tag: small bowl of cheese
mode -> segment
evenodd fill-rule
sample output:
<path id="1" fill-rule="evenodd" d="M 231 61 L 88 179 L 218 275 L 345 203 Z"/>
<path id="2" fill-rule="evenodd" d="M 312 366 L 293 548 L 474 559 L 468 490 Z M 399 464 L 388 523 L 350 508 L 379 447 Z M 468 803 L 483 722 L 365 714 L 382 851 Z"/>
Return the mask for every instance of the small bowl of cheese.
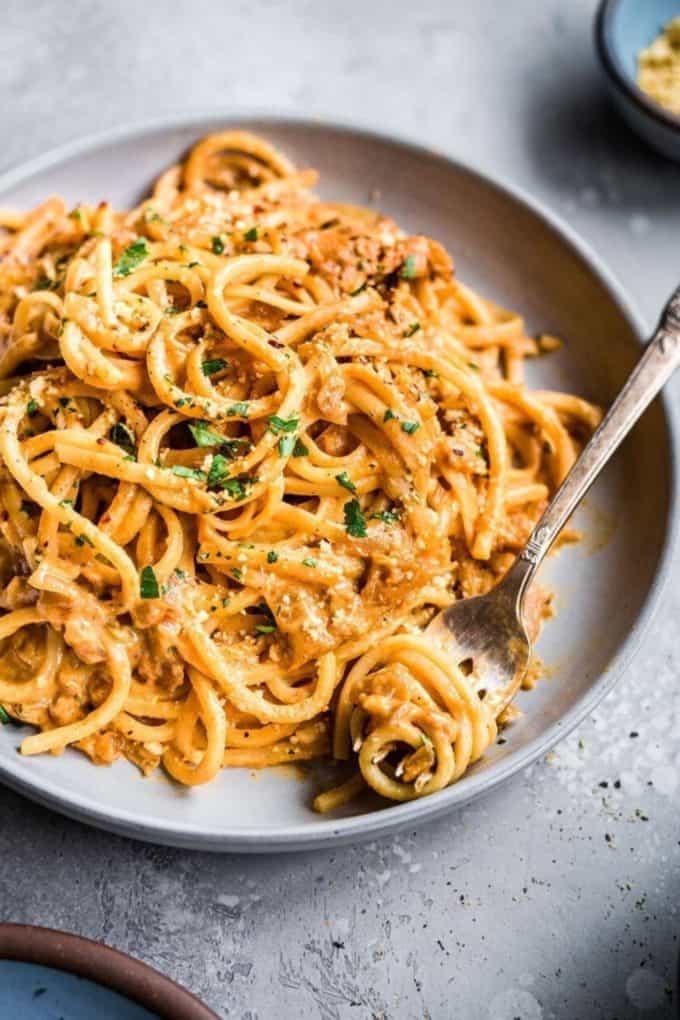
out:
<path id="1" fill-rule="evenodd" d="M 680 0 L 602 0 L 598 10 L 595 27 L 596 48 L 609 91 L 617 107 L 632 128 L 656 150 L 680 162 Z"/>

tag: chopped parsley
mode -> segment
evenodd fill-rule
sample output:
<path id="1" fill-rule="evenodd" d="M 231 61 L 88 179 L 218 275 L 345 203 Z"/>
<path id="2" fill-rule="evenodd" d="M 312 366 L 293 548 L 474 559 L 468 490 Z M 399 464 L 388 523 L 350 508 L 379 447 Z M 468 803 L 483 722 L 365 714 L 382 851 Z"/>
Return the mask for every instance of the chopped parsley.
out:
<path id="1" fill-rule="evenodd" d="M 278 553 L 274 550 L 269 550 L 267 557 L 267 562 L 271 564 L 276 563 L 279 558 Z"/>
<path id="2" fill-rule="evenodd" d="M 427 378 L 440 378 L 439 373 L 434 370 L 430 369 L 422 369 L 423 375 Z"/>
<path id="3" fill-rule="evenodd" d="M 297 437 L 293 450 L 293 457 L 305 457 L 309 455 L 309 450 L 307 446 Z"/>
<path id="4" fill-rule="evenodd" d="M 234 500 L 243 500 L 247 495 L 248 486 L 252 483 L 253 479 L 244 479 L 225 477 L 221 480 L 219 487 L 230 495 Z"/>
<path id="5" fill-rule="evenodd" d="M 343 487 L 352 493 L 356 493 L 356 486 L 349 477 L 346 471 L 344 471 L 334 476 L 339 485 Z"/>
<path id="6" fill-rule="evenodd" d="M 204 376 L 211 376 L 229 367 L 229 363 L 226 359 L 218 358 L 213 359 L 208 359 L 202 363 L 202 371 Z"/>
<path id="7" fill-rule="evenodd" d="M 302 560 L 302 564 L 310 568 L 317 568 L 317 561 L 311 558 L 305 558 Z"/>
<path id="8" fill-rule="evenodd" d="M 211 245 L 213 253 L 219 255 L 223 254 L 224 250 L 224 243 L 223 239 L 219 236 L 213 236 L 211 241 Z"/>
<path id="9" fill-rule="evenodd" d="M 354 499 L 344 504 L 344 517 L 347 533 L 353 537 L 359 538 L 363 538 L 367 537 L 366 524 L 366 520 L 358 500 Z"/>
<path id="10" fill-rule="evenodd" d="M 195 442 L 198 447 L 208 447 L 221 445 L 224 441 L 224 437 L 213 430 L 200 420 L 188 423 L 189 430 Z"/>
<path id="11" fill-rule="evenodd" d="M 140 585 L 140 597 L 143 599 L 154 599 L 160 597 L 160 591 L 159 584 L 152 566 L 148 565 L 141 570 Z"/>
<path id="12" fill-rule="evenodd" d="M 199 481 L 206 481 L 206 476 L 205 472 L 199 469 L 189 467 L 182 465 L 172 465 L 171 470 L 173 474 L 179 477 L 187 478 Z"/>
<path id="13" fill-rule="evenodd" d="M 479 365 L 475 363 L 471 362 L 468 362 L 468 367 L 476 371 L 479 371 Z"/>
<path id="14" fill-rule="evenodd" d="M 243 236 L 244 240 L 248 242 L 253 242 L 258 240 L 258 228 L 255 226 L 245 232 Z"/>
<path id="15" fill-rule="evenodd" d="M 73 508 L 73 501 L 68 499 L 64 499 L 59 501 L 59 505 L 65 508 Z"/>
<path id="16" fill-rule="evenodd" d="M 408 328 L 404 335 L 407 339 L 412 336 L 421 329 L 421 325 L 419 321 L 414 321 Z"/>
<path id="17" fill-rule="evenodd" d="M 4 708 L 4 707 L 0 705 L 0 722 L 3 726 L 11 723 L 12 719 Z"/>
<path id="18" fill-rule="evenodd" d="M 400 271 L 400 276 L 405 279 L 414 279 L 417 274 L 416 270 L 415 257 L 412 253 L 406 257 Z"/>
<path id="19" fill-rule="evenodd" d="M 236 437 L 232 439 L 223 439 L 220 448 L 223 454 L 231 460 L 235 459 L 241 451 L 240 447 L 250 447 L 249 439 Z"/>
<path id="20" fill-rule="evenodd" d="M 277 630 L 276 624 L 260 624 L 255 627 L 256 632 L 263 635 L 270 634 Z"/>
<path id="21" fill-rule="evenodd" d="M 381 521 L 384 523 L 394 523 L 398 521 L 400 516 L 398 512 L 386 510 L 382 510 L 371 515 L 371 519 L 376 519 Z"/>
<path id="22" fill-rule="evenodd" d="M 295 432 L 299 426 L 299 418 L 295 417 L 284 419 L 276 415 L 273 415 L 268 417 L 268 427 L 275 435 L 286 434 Z"/>
<path id="23" fill-rule="evenodd" d="M 392 420 L 396 420 L 397 416 L 392 410 L 388 408 L 385 412 L 383 416 L 383 422 L 386 423 Z"/>
<path id="24" fill-rule="evenodd" d="M 239 568 L 233 568 L 231 571 L 231 576 L 237 581 L 241 582 L 243 578 L 243 571 Z"/>
<path id="25" fill-rule="evenodd" d="M 26 408 L 26 412 L 28 416 L 33 416 L 38 412 L 39 408 L 38 402 L 32 398 L 27 402 Z"/>
<path id="26" fill-rule="evenodd" d="M 111 441 L 127 453 L 131 455 L 135 453 L 136 444 L 133 432 L 122 422 L 117 422 L 110 430 L 109 434 Z"/>
<path id="27" fill-rule="evenodd" d="M 126 277 L 132 273 L 142 262 L 148 258 L 150 254 L 147 243 L 146 238 L 140 238 L 133 242 L 125 249 L 113 268 L 113 277 Z"/>
<path id="28" fill-rule="evenodd" d="M 402 422 L 401 427 L 402 431 L 410 435 L 416 432 L 420 426 L 418 422 Z"/>
<path id="29" fill-rule="evenodd" d="M 85 534 L 81 534 L 75 538 L 75 542 L 76 546 L 82 547 L 86 544 L 92 547 L 93 543 L 89 537 Z"/>
<path id="30" fill-rule="evenodd" d="M 219 453 L 213 456 L 207 480 L 209 488 L 219 488 L 222 481 L 228 477 L 229 470 L 228 467 L 228 460 L 223 455 Z"/>
<path id="31" fill-rule="evenodd" d="M 234 499 L 239 500 L 246 498 L 249 486 L 254 485 L 258 478 L 252 477 L 229 477 L 229 461 L 221 454 L 217 454 L 213 457 L 207 479 L 209 488 L 225 491 Z"/>
<path id="32" fill-rule="evenodd" d="M 284 435 L 279 439 L 278 444 L 279 457 L 283 458 L 291 456 L 294 450 L 296 442 L 296 437 L 293 435 Z"/>
<path id="33" fill-rule="evenodd" d="M 361 285 L 351 292 L 351 296 L 356 296 L 362 293 L 366 289 L 368 285 L 368 281 L 364 281 Z"/>
<path id="34" fill-rule="evenodd" d="M 238 416 L 248 418 L 250 410 L 248 402 L 237 402 L 231 405 L 227 412 L 228 416 Z"/>

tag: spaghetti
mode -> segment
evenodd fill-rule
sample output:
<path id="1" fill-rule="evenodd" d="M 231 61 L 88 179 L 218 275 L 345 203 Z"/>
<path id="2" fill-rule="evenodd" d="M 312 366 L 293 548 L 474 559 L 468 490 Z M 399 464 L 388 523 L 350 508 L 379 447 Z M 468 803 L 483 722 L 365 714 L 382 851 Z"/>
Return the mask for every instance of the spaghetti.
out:
<path id="1" fill-rule="evenodd" d="M 0 211 L 0 700 L 2 715 L 37 727 L 20 745 L 25 756 L 77 746 L 99 765 L 124 755 L 146 774 L 161 765 L 182 785 L 207 784 L 226 766 L 258 767 L 331 755 L 355 763 L 347 782 L 315 799 L 318 810 L 329 810 L 368 786 L 393 801 L 427 795 L 458 779 L 495 739 L 498 724 L 473 681 L 422 633 L 432 615 L 456 599 L 487 591 L 505 573 L 599 415 L 590 404 L 562 393 L 530 391 L 523 382 L 523 362 L 556 346 L 552 337 L 528 337 L 520 317 L 484 299 L 455 278 L 448 254 L 432 239 L 404 234 L 390 219 L 373 211 L 320 201 L 310 190 L 316 175 L 296 168 L 264 140 L 234 130 L 199 141 L 183 164 L 166 170 L 141 206 L 118 213 L 106 203 L 68 208 L 56 197 L 27 213 Z"/>

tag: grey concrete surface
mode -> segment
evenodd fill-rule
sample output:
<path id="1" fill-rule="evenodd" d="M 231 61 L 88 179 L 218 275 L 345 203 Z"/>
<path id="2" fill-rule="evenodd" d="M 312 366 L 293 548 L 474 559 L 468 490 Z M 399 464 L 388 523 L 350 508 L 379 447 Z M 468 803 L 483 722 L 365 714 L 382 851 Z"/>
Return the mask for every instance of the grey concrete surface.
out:
<path id="1" fill-rule="evenodd" d="M 367 846 L 281 858 L 220 857 L 148 847 L 87 830 L 0 789 L 0 918 L 56 926 L 106 941 L 147 961 L 199 993 L 222 1016 L 251 1020 L 271 1018 L 420 1018 L 470 1020 L 658 1020 L 673 1015 L 680 890 L 678 631 L 680 587 L 672 582 L 651 631 L 626 678 L 603 706 L 551 755 L 484 801 L 420 831 Z M 604 99 L 590 44 L 594 0 L 490 0 L 213 2 L 1 0 L 0 16 L 0 169 L 88 131 L 175 111 L 244 106 L 328 115 L 398 130 L 469 160 L 502 179 L 521 184 L 562 214 L 606 259 L 650 321 L 680 274 L 680 169 L 647 151 L 617 120 Z"/>

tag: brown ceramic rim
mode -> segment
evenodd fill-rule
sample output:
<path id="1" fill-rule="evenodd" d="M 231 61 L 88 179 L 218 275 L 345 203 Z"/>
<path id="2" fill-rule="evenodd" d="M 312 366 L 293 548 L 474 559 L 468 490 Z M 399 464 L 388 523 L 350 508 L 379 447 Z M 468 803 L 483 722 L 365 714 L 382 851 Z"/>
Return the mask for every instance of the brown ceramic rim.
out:
<path id="1" fill-rule="evenodd" d="M 680 117 L 674 115 L 649 98 L 625 72 L 621 66 L 618 57 L 610 43 L 609 34 L 609 22 L 621 0 L 601 0 L 597 13 L 595 25 L 595 36 L 598 53 L 606 70 L 617 85 L 630 99 L 648 115 L 666 128 L 670 128 L 676 132 L 680 132 Z"/>
<path id="2" fill-rule="evenodd" d="M 164 1020 L 219 1020 L 218 1016 L 186 990 L 147 965 L 105 945 L 80 936 L 46 928 L 22 924 L 0 924 L 0 959 L 37 964 L 63 971 L 88 979 L 123 995 L 129 1000 L 154 1012 Z"/>

